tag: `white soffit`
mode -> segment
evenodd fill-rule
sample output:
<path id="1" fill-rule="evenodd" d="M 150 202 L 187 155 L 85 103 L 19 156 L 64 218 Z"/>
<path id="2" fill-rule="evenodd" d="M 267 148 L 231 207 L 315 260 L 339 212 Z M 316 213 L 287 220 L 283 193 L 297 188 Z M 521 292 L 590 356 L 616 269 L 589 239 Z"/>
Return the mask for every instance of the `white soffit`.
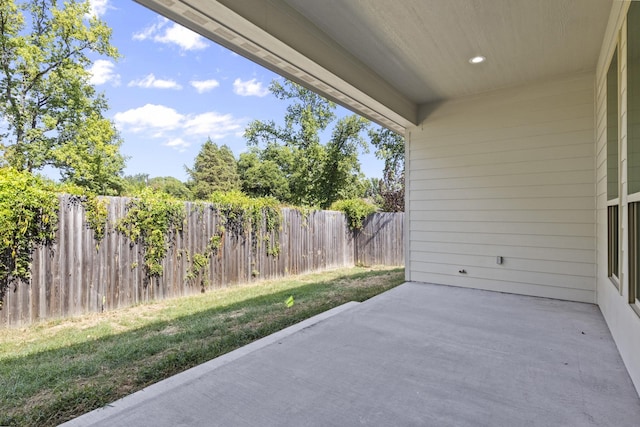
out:
<path id="1" fill-rule="evenodd" d="M 283 75 L 304 85 L 376 122 L 400 132 L 418 119 L 417 112 L 420 105 L 444 99 L 456 98 L 568 74 L 594 70 L 613 0 L 245 0 L 135 0 L 163 15 Z M 469 59 L 478 54 L 488 59 L 482 64 L 470 64 Z"/>

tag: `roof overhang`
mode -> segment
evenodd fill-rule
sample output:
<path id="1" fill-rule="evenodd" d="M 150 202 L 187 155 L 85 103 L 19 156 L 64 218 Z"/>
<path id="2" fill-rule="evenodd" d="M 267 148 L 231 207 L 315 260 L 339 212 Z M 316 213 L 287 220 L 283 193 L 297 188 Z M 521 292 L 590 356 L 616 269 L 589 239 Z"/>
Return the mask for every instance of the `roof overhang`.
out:
<path id="1" fill-rule="evenodd" d="M 402 133 L 405 128 L 418 123 L 420 107 L 439 100 L 471 95 L 496 89 L 567 74 L 594 70 L 613 0 L 543 0 L 529 1 L 495 0 L 479 2 L 472 0 L 328 0 L 317 1 L 296 0 L 135 0 L 176 22 L 382 125 Z M 487 56 L 486 63 L 475 65 L 468 62 L 469 58 L 479 54 Z"/>

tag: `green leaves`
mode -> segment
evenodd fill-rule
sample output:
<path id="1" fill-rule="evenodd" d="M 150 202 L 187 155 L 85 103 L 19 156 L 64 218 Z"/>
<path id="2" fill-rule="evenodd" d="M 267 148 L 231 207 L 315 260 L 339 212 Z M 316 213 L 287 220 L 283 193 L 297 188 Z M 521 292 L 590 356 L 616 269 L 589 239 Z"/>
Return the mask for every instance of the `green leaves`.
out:
<path id="1" fill-rule="evenodd" d="M 274 198 L 270 197 L 252 198 L 238 191 L 230 192 L 214 192 L 209 199 L 221 216 L 223 230 L 231 230 L 238 234 L 251 234 L 253 243 L 256 249 L 262 239 L 266 244 L 267 255 L 276 256 L 279 252 L 278 239 L 276 238 L 272 241 L 270 235 L 279 231 L 281 219 L 280 203 Z M 260 236 L 259 233 L 264 225 L 265 235 Z"/>
<path id="2" fill-rule="evenodd" d="M 184 203 L 177 201 L 166 194 L 155 192 L 149 187 L 140 192 L 139 196 L 129 202 L 126 216 L 120 220 L 116 226 L 117 230 L 125 235 L 133 242 L 142 244 L 145 250 L 144 256 L 147 275 L 151 277 L 161 276 L 163 271 L 162 264 L 172 238 L 175 233 L 181 230 L 186 215 Z"/>
<path id="3" fill-rule="evenodd" d="M 219 147 L 209 139 L 203 145 L 195 160 L 194 165 L 192 169 L 186 168 L 191 179 L 190 186 L 194 197 L 200 200 L 204 200 L 211 194 L 216 191 L 231 191 L 240 189 L 240 179 L 237 170 L 235 157 L 229 147 L 225 145 Z"/>
<path id="4" fill-rule="evenodd" d="M 400 212 L 404 211 L 404 160 L 405 146 L 403 137 L 387 129 L 379 129 L 368 132 L 372 143 L 376 148 L 376 157 L 385 161 L 383 174 L 383 178 L 379 183 L 378 191 L 382 199 L 382 210 L 390 212 Z"/>
<path id="5" fill-rule="evenodd" d="M 341 119 L 335 123 L 330 140 L 323 143 L 320 135 L 335 122 L 335 104 L 295 83 L 273 81 L 270 87 L 271 92 L 279 99 L 289 102 L 282 127 L 272 122 L 252 121 L 244 132 L 251 151 L 240 156 L 239 167 L 244 191 L 253 196 L 271 195 L 284 202 L 300 205 L 326 207 L 339 198 L 359 197 L 364 193 L 365 185 L 358 158 L 358 150 L 366 150 L 367 144 L 362 135 L 369 125 L 366 119 L 353 115 Z"/>
<path id="6" fill-rule="evenodd" d="M 112 123 L 102 116 L 108 105 L 89 83 L 90 75 L 86 68 L 91 64 L 88 54 L 118 58 L 117 50 L 110 45 L 111 29 L 98 18 L 85 19 L 90 6 L 87 1 L 69 0 L 62 3 L 57 0 L 20 1 L 5 0 L 0 2 L 0 118 L 8 123 L 8 133 L 4 136 L 0 151 L 2 162 L 19 170 L 36 171 L 48 166 L 59 168 L 65 180 L 104 194 L 117 194 L 120 190 L 119 175 L 124 166 L 124 159 L 118 152 L 121 143 Z"/>
<path id="7" fill-rule="evenodd" d="M 347 199 L 334 202 L 329 209 L 343 212 L 347 217 L 349 228 L 357 230 L 362 228 L 364 219 L 368 216 L 376 212 L 376 207 L 361 199 Z"/>
<path id="8" fill-rule="evenodd" d="M 60 169 L 64 181 L 77 185 L 94 193 L 104 195 L 119 195 L 124 187 L 124 182 L 120 174 L 125 165 L 125 159 L 119 152 L 122 141 L 119 137 L 112 123 L 107 119 L 101 117 L 93 112 L 76 131 L 77 139 L 75 143 L 61 145 L 51 149 L 52 162 Z"/>
<path id="9" fill-rule="evenodd" d="M 9 284 L 15 281 L 27 282 L 30 278 L 30 270 L 31 254 L 36 245 L 53 243 L 57 224 L 58 200 L 51 185 L 43 180 L 27 172 L 20 172 L 13 168 L 0 168 L 0 308 Z"/>

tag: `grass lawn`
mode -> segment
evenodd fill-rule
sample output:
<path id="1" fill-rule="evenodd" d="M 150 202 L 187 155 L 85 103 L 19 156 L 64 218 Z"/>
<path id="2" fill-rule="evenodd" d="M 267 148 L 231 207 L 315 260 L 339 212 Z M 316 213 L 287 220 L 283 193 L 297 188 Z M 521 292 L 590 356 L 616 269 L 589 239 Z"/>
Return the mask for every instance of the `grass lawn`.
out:
<path id="1" fill-rule="evenodd" d="M 0 425 L 55 425 L 97 408 L 158 381 L 223 354 L 324 311 L 350 301 L 362 301 L 402 283 L 404 279 L 404 269 L 379 268 L 344 269 L 262 282 L 257 284 L 212 291 L 201 295 L 157 302 L 100 314 L 93 314 L 71 319 L 53 321 L 19 329 L 4 329 L 0 333 Z M 284 301 L 290 296 L 294 296 L 295 304 L 288 308 Z"/>

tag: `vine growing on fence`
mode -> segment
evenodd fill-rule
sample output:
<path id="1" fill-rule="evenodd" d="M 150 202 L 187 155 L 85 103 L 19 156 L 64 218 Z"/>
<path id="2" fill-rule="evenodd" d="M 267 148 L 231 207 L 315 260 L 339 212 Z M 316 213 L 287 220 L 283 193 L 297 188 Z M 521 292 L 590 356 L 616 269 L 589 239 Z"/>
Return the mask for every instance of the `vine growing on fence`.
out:
<path id="1" fill-rule="evenodd" d="M 251 235 L 252 250 L 257 251 L 263 243 L 265 246 L 267 255 L 276 257 L 279 253 L 279 244 L 277 234 L 279 230 L 281 219 L 281 212 L 279 202 L 274 198 L 269 197 L 257 198 L 252 198 L 239 191 L 230 192 L 214 192 L 210 197 L 211 206 L 207 207 L 213 209 L 219 214 L 219 220 L 216 231 L 210 239 L 203 253 L 187 253 L 190 266 L 185 277 L 187 281 L 194 283 L 202 273 L 204 275 L 200 282 L 202 293 L 209 282 L 207 267 L 212 256 L 217 254 L 223 242 L 224 236 L 228 232 L 235 236 Z M 205 205 L 193 204 L 193 210 L 201 216 L 204 212 Z M 273 240 L 272 233 L 276 234 Z"/>
<path id="2" fill-rule="evenodd" d="M 341 200 L 334 202 L 329 209 L 343 212 L 347 217 L 349 227 L 353 230 L 358 230 L 362 228 L 364 220 L 366 217 L 376 212 L 376 207 L 362 199 L 348 199 L 344 200 Z"/>
<path id="3" fill-rule="evenodd" d="M 228 230 L 239 235 L 250 233 L 255 250 L 261 242 L 265 242 L 268 256 L 278 256 L 280 248 L 277 235 L 281 220 L 280 204 L 275 198 L 269 197 L 252 198 L 239 191 L 215 192 L 209 197 L 211 202 L 220 215 L 223 226 L 222 232 Z M 264 235 L 258 234 L 264 225 Z M 276 233 L 275 239 L 271 240 L 271 233 Z"/>
<path id="4" fill-rule="evenodd" d="M 0 168 L 0 308 L 10 284 L 17 282 L 26 282 L 31 278 L 30 270 L 33 249 L 38 245 L 53 243 L 57 226 L 58 210 L 59 203 L 52 184 L 27 172 L 21 172 L 11 168 Z"/>
<path id="5" fill-rule="evenodd" d="M 176 200 L 167 194 L 155 192 L 151 188 L 146 188 L 139 193 L 138 197 L 134 198 L 128 203 L 126 216 L 118 221 L 116 229 L 128 237 L 132 242 L 141 244 L 144 249 L 144 257 L 146 273 L 150 277 L 157 277 L 163 274 L 162 262 L 177 233 L 182 230 L 186 212 L 184 203 Z"/>
<path id="6" fill-rule="evenodd" d="M 72 202 L 80 202 L 83 206 L 86 224 L 94 233 L 94 238 L 97 243 L 96 249 L 98 249 L 100 243 L 105 236 L 107 223 L 109 199 L 101 197 L 86 189 L 70 183 L 66 183 L 58 186 L 57 190 L 58 192 L 70 194 Z"/>
<path id="7" fill-rule="evenodd" d="M 87 225 L 94 231 L 94 238 L 97 243 L 97 248 L 104 237 L 106 232 L 109 200 L 105 198 L 100 198 L 94 195 L 88 195 L 83 203 Z"/>
<path id="8" fill-rule="evenodd" d="M 200 281 L 201 292 L 204 293 L 206 288 L 210 283 L 209 272 L 207 268 L 211 257 L 217 254 L 222 244 L 224 227 L 220 224 L 218 224 L 216 232 L 210 237 L 203 253 L 196 252 L 191 254 L 186 250 L 187 261 L 191 264 L 186 274 L 185 280 L 193 285 L 202 273 L 204 277 Z M 204 227 L 204 213 L 206 209 L 211 209 L 213 207 L 202 202 L 192 203 L 192 209 L 198 216 L 199 220 Z"/>

